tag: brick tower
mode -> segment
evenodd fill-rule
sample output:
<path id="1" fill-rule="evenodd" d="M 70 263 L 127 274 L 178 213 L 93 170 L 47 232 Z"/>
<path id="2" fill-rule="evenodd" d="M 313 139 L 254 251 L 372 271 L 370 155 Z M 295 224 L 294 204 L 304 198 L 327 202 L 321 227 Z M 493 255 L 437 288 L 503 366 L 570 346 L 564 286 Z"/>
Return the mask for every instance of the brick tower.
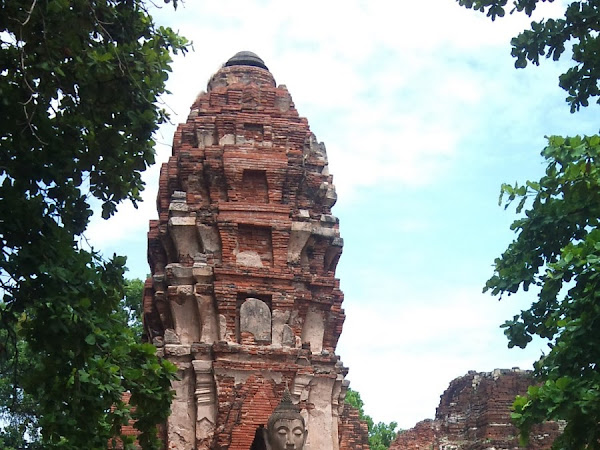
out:
<path id="1" fill-rule="evenodd" d="M 334 274 L 342 249 L 337 218 L 330 213 L 336 199 L 325 148 L 310 131 L 307 120 L 299 116 L 285 86 L 278 86 L 262 60 L 250 51 L 237 53 L 210 79 L 206 93 L 202 92 L 193 104 L 186 123 L 179 125 L 174 137 L 172 157 L 162 166 L 157 204 L 159 219 L 150 223 L 148 256 L 153 276 L 146 284 L 144 303 L 145 333 L 163 356 L 177 365 L 179 380 L 172 383 L 176 394 L 165 435 L 168 449 L 201 449 L 256 450 L 264 448 L 260 430 L 288 387 L 308 426 L 307 450 L 367 449 L 365 425 L 358 422 L 355 412 L 344 407 L 346 369 L 334 352 L 344 323 L 343 296 Z"/>

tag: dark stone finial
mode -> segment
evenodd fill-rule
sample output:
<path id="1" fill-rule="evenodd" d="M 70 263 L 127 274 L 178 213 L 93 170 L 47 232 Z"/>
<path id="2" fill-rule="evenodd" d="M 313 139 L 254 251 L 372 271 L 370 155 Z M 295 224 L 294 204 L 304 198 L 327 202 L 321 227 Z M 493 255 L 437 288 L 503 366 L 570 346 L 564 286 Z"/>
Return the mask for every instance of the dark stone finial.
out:
<path id="1" fill-rule="evenodd" d="M 225 67 L 236 66 L 248 66 L 259 67 L 263 69 L 268 70 L 268 69 L 263 60 L 259 56 L 252 52 L 248 51 L 240 51 L 232 57 L 225 63 Z"/>
<path id="2" fill-rule="evenodd" d="M 292 411 L 299 412 L 299 408 L 293 403 L 292 399 L 291 394 L 288 388 L 286 387 L 281 400 L 279 404 L 275 409 L 275 411 Z"/>

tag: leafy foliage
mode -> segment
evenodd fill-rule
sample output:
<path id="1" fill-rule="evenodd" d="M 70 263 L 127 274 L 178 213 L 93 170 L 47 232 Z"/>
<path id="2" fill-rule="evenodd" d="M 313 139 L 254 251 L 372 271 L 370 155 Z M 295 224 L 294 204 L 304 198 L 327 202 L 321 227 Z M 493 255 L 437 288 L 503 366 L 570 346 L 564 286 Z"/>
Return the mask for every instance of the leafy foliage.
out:
<path id="1" fill-rule="evenodd" d="M 546 175 L 538 182 L 529 182 L 524 186 L 503 185 L 502 194 L 508 196 L 507 205 L 518 199 L 517 213 L 528 207 L 524 216 L 513 223 L 512 228 L 518 233 L 518 237 L 495 263 L 495 274 L 485 285 L 493 294 L 512 293 L 532 285 L 540 287 L 537 300 L 531 307 L 503 325 L 511 346 L 525 347 L 535 334 L 552 341 L 551 351 L 536 363 L 536 373 L 545 383 L 529 388 L 528 395 L 517 399 L 513 416 L 526 436 L 533 424 L 550 419 L 563 419 L 569 422 L 557 445 L 569 448 L 595 448 L 600 438 L 600 376 L 597 365 L 600 360 L 600 250 L 600 136 L 567 138 L 552 136 L 542 154 L 548 161 Z"/>
<path id="2" fill-rule="evenodd" d="M 34 359 L 25 341 L 19 340 L 15 346 L 9 345 L 2 348 L 4 354 L 0 361 L 0 420 L 3 424 L 0 434 L 0 448 L 11 450 L 16 449 L 35 449 L 42 448 L 39 444 L 39 429 L 38 420 L 35 410 L 36 402 L 33 397 L 25 393 L 18 383 L 24 373 L 28 373 L 34 363 Z M 1 342 L 6 342 L 7 335 L 6 330 L 0 330 Z"/>
<path id="3" fill-rule="evenodd" d="M 103 218 L 111 217 L 121 200 L 139 201 L 143 185 L 140 174 L 154 159 L 152 134 L 167 115 L 156 103 L 164 91 L 171 60 L 170 52 L 186 51 L 188 42 L 169 29 L 155 26 L 139 0 L 45 0 L 0 2 L 0 174 L 0 289 L 3 296 L 0 302 L 0 366 L 4 375 L 0 388 L 12 390 L 16 405 L 35 399 L 34 415 L 11 408 L 2 411 L 19 419 L 21 437 L 39 427 L 43 448 L 82 449 L 105 448 L 110 437 L 120 435 L 121 426 L 134 418 L 141 433 L 138 440 L 144 448 L 158 448 L 156 424 L 164 421 L 171 400 L 170 383 L 175 369 L 169 363 L 157 359 L 152 346 L 138 343 L 120 309 L 124 291 L 124 258 L 115 256 L 108 262 L 80 244 L 92 213 L 91 199 L 100 200 Z M 130 405 L 120 402 L 123 392 L 131 391 Z M 126 448 L 133 448 L 132 440 L 122 437 Z M 5 432 L 0 439 L 14 439 Z"/>
<path id="4" fill-rule="evenodd" d="M 364 413 L 364 404 L 358 392 L 348 388 L 345 399 L 345 402 L 359 410 L 359 418 L 367 423 L 369 435 L 369 445 L 371 450 L 383 450 L 388 449 L 391 444 L 395 439 L 400 430 L 396 432 L 397 422 L 392 422 L 388 424 L 382 422 L 374 423 L 372 418 Z"/>
<path id="5" fill-rule="evenodd" d="M 512 56 L 516 57 L 515 68 L 525 68 L 529 62 L 539 65 L 541 55 L 557 61 L 565 51 L 567 43 L 572 43 L 572 59 L 575 64 L 565 73 L 560 76 L 559 85 L 568 92 L 567 101 L 570 105 L 572 112 L 583 106 L 588 106 L 590 99 L 598 97 L 597 103 L 600 103 L 600 66 L 598 62 L 598 48 L 600 48 L 600 3 L 596 0 L 589 1 L 573 1 L 566 9 L 564 18 L 533 21 L 530 29 L 524 31 L 512 39 Z M 493 20 L 505 15 L 508 0 L 457 0 L 460 5 L 484 12 Z M 540 0 L 513 0 L 512 12 L 523 12 L 530 17 Z M 543 2 L 554 0 L 541 0 Z"/>
<path id="6" fill-rule="evenodd" d="M 369 433 L 369 445 L 371 450 L 384 450 L 389 448 L 391 444 L 395 439 L 399 432 L 400 431 L 396 431 L 397 423 L 395 422 L 391 422 L 387 424 L 383 422 L 378 422 L 376 425 L 375 423 Z"/>
<path id="7" fill-rule="evenodd" d="M 127 279 L 125 283 L 125 294 L 121 302 L 121 307 L 123 312 L 126 316 L 127 323 L 132 330 L 139 341 L 142 339 L 143 327 L 142 321 L 143 309 L 143 300 L 144 282 L 138 278 L 133 279 Z"/>
<path id="8" fill-rule="evenodd" d="M 513 417 L 521 431 L 522 444 L 526 442 L 532 426 L 546 420 L 565 420 L 567 424 L 563 434 L 555 441 L 554 448 L 600 448 L 600 376 L 598 370 L 600 359 L 600 303 L 598 279 L 600 266 L 600 135 L 582 137 L 549 136 L 547 146 L 542 153 L 547 162 L 546 175 L 536 182 L 502 186 L 500 199 L 507 207 L 517 200 L 516 212 L 521 215 L 511 226 L 518 236 L 495 262 L 495 272 L 484 288 L 494 295 L 509 294 L 535 286 L 538 290 L 537 300 L 530 307 L 503 325 L 510 347 L 525 347 L 536 335 L 549 340 L 550 352 L 535 363 L 535 374 L 539 384 L 529 388 L 527 395 L 516 398 Z M 532 22 L 531 27 L 512 40 L 516 68 L 525 67 L 528 60 L 538 65 L 540 54 L 558 60 L 563 53 L 567 42 L 573 42 L 572 55 L 575 65 L 560 77 L 560 86 L 567 90 L 571 113 L 588 104 L 590 98 L 599 97 L 600 1 L 572 1 L 566 9 L 564 18 Z M 504 16 L 507 0 L 456 0 L 462 5 L 485 12 L 493 19 Z M 515 0 L 513 10 L 531 15 L 540 0 Z"/>
<path id="9" fill-rule="evenodd" d="M 7 353 L 4 358 L 0 359 L 0 409 L 0 418 L 4 423 L 0 436 L 1 448 L 12 449 L 43 449 L 39 432 L 38 401 L 29 393 L 25 392 L 20 384 L 27 378 L 27 374 L 32 372 L 35 364 L 39 364 L 37 354 L 31 351 L 30 344 L 21 338 L 14 347 L 10 345 L 2 349 Z M 126 295 L 120 302 L 121 306 L 116 312 L 115 319 L 122 323 L 128 323 L 134 341 L 128 345 L 136 346 L 140 339 L 141 322 L 139 318 L 141 308 L 143 283 L 139 279 L 127 280 L 125 289 Z M 6 330 L 1 330 L 0 334 L 6 338 Z"/>

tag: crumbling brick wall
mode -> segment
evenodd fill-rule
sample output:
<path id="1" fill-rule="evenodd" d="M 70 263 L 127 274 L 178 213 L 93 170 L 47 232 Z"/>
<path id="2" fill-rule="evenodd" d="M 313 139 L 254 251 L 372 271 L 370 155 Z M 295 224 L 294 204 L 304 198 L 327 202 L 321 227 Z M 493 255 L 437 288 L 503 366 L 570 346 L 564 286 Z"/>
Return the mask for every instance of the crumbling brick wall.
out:
<path id="1" fill-rule="evenodd" d="M 427 419 L 418 423 L 411 429 L 400 433 L 390 447 L 391 450 L 430 450 L 433 448 L 437 448 L 437 437 L 439 434 L 437 423 L 430 419 Z"/>
<path id="2" fill-rule="evenodd" d="M 511 421 L 510 415 L 512 403 L 517 395 L 523 395 L 532 382 L 531 373 L 517 369 L 503 370 L 497 369 L 492 372 L 482 373 L 471 371 L 466 375 L 453 380 L 441 397 L 436 413 L 435 420 L 427 420 L 419 423 L 413 428 L 399 435 L 395 442 L 390 446 L 390 450 L 428 450 L 432 448 L 477 450 L 490 449 L 518 449 L 518 431 Z M 552 443 L 559 433 L 559 424 L 551 422 L 541 425 L 532 431 L 528 449 L 546 450 L 551 448 Z"/>

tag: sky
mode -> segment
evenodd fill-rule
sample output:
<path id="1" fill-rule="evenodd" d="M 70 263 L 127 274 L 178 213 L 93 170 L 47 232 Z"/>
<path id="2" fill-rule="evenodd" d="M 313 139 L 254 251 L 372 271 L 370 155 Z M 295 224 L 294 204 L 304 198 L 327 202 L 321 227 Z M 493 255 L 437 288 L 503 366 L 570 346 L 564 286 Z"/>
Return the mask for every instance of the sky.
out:
<path id="1" fill-rule="evenodd" d="M 175 58 L 168 88 L 172 94 L 162 98 L 174 124 L 185 121 L 193 100 L 223 63 L 240 50 L 252 50 L 263 59 L 278 83 L 287 85 L 300 116 L 307 117 L 312 131 L 325 143 L 339 199 L 332 212 L 340 218 L 340 229 L 345 245 L 336 274 L 345 295 L 346 322 L 336 352 L 350 369 L 348 378 L 365 403 L 365 411 L 376 421 L 397 422 L 400 428 L 409 428 L 422 419 L 433 418 L 439 399 L 451 380 L 468 372 L 517 367 L 529 370 L 547 346 L 539 340 L 525 350 L 508 349 L 500 324 L 531 304 L 533 294 L 509 296 L 501 301 L 481 291 L 493 271 L 492 264 L 516 235 L 508 229 L 516 214 L 497 205 L 501 183 L 539 179 L 545 168 L 540 154 L 547 135 L 593 134 L 599 132 L 595 107 L 572 115 L 558 84 L 558 75 L 568 68 L 568 58 L 558 63 L 544 60 L 541 66 L 516 71 L 510 52 L 510 39 L 528 26 L 531 19 L 515 15 L 493 22 L 480 13 L 461 8 L 455 0 L 402 0 L 397 2 L 344 0 L 290 2 L 249 0 L 180 1 L 176 12 L 169 4 L 151 11 L 158 25 L 170 26 L 193 41 L 193 52 Z M 145 201 L 137 210 L 125 204 L 108 223 L 96 218 L 88 232 L 89 241 L 107 257 L 115 253 L 127 255 L 130 277 L 146 278 L 146 235 L 149 220 L 156 217 L 155 204 L 159 165 L 169 158 L 175 125 L 166 123 L 156 135 L 157 164 L 146 173 Z M 541 7 L 536 17 L 557 17 L 563 12 L 564 2 L 558 1 Z"/>

